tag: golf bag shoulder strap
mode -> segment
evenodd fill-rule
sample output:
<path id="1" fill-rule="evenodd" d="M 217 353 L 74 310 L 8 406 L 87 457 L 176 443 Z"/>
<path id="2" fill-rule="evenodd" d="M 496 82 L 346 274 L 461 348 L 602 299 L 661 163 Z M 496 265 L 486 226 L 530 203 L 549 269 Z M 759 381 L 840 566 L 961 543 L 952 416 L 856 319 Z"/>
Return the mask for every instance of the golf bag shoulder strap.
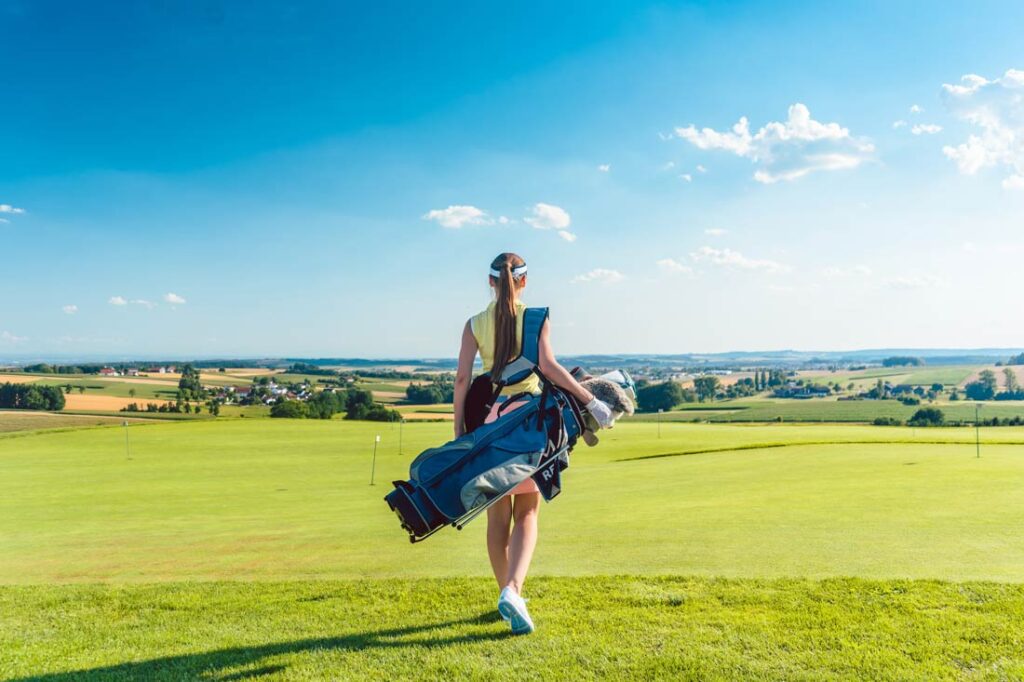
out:
<path id="1" fill-rule="evenodd" d="M 507 365 L 496 383 L 503 386 L 511 385 L 523 381 L 539 366 L 539 340 L 541 331 L 549 313 L 548 308 L 525 308 L 524 313 L 522 340 L 520 355 Z"/>

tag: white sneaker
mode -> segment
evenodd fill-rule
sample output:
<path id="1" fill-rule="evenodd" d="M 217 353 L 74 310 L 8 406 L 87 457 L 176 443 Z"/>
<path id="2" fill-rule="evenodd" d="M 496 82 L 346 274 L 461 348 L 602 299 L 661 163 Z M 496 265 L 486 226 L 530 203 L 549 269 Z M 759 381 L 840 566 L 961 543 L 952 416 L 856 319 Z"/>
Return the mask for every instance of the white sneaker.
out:
<path id="1" fill-rule="evenodd" d="M 501 616 L 510 623 L 513 634 L 528 634 L 533 632 L 535 627 L 526 607 L 525 600 L 511 588 L 507 587 L 501 591 L 498 603 L 498 610 Z"/>

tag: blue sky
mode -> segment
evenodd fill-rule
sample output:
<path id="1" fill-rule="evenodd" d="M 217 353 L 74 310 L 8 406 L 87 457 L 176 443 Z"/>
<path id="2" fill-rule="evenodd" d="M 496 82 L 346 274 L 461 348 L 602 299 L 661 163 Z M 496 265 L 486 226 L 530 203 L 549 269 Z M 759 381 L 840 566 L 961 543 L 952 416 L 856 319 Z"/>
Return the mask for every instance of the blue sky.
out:
<path id="1" fill-rule="evenodd" d="M 692 3 L 465 3 L 307 3 L 200 2 L 84 3 L 0 0 L 0 263 L 0 355 L 452 357 L 464 319 L 487 303 L 486 264 L 501 250 L 516 250 L 530 263 L 527 303 L 551 306 L 558 352 L 675 352 L 797 348 L 1021 346 L 1023 337 L 1016 272 L 1024 251 L 1024 7 L 1018 3 Z"/>

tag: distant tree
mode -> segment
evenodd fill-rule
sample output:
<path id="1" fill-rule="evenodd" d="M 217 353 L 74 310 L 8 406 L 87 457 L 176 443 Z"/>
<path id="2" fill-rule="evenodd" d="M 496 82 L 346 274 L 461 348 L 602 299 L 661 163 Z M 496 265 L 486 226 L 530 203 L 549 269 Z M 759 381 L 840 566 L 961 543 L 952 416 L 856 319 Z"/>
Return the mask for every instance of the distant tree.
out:
<path id="1" fill-rule="evenodd" d="M 969 400 L 980 401 L 993 400 L 995 393 L 994 389 L 988 384 L 982 381 L 975 381 L 967 384 L 964 389 L 965 396 Z"/>
<path id="2" fill-rule="evenodd" d="M 895 417 L 876 417 L 872 423 L 877 426 L 899 426 L 903 424 L 903 421 Z"/>
<path id="3" fill-rule="evenodd" d="M 204 394 L 204 390 L 201 384 L 199 371 L 192 364 L 185 364 L 181 369 L 181 377 L 178 384 L 179 392 L 183 394 L 186 399 L 191 398 L 201 399 Z"/>
<path id="4" fill-rule="evenodd" d="M 638 389 L 637 398 L 639 409 L 645 412 L 655 412 L 659 409 L 668 411 L 685 401 L 684 391 L 678 383 L 672 380 L 656 384 L 650 384 Z"/>
<path id="5" fill-rule="evenodd" d="M 931 390 L 936 393 L 940 393 L 944 390 L 944 385 L 941 383 L 933 383 L 931 386 Z"/>
<path id="6" fill-rule="evenodd" d="M 371 421 L 394 422 L 401 420 L 401 414 L 395 410 L 387 408 L 383 405 L 379 404 L 375 404 L 364 415 L 363 419 Z"/>
<path id="7" fill-rule="evenodd" d="M 69 394 L 72 392 L 73 388 L 71 384 L 66 384 L 64 388 L 65 394 Z"/>
<path id="8" fill-rule="evenodd" d="M 1003 370 L 1005 379 L 1004 384 L 1007 392 L 1016 392 L 1021 388 L 1015 372 L 1012 368 L 1006 366 Z"/>
<path id="9" fill-rule="evenodd" d="M 307 418 L 308 414 L 307 408 L 305 404 L 299 401 L 291 400 L 282 400 L 277 402 L 271 407 L 270 414 L 271 418 L 281 418 L 302 419 Z"/>
<path id="10" fill-rule="evenodd" d="M 984 369 L 979 374 L 979 381 L 989 386 L 994 392 L 997 388 L 998 384 L 995 373 L 989 369 Z"/>
<path id="11" fill-rule="evenodd" d="M 886 358 L 882 362 L 883 367 L 909 366 L 919 366 L 925 364 L 923 359 L 918 357 L 902 356 L 895 356 Z"/>
<path id="12" fill-rule="evenodd" d="M 372 392 L 368 390 L 359 388 L 351 388 L 346 395 L 346 418 L 355 420 L 364 419 L 374 404 Z"/>
<path id="13" fill-rule="evenodd" d="M 77 388 L 79 395 L 84 394 L 85 390 L 85 386 L 81 385 L 80 384 Z"/>
<path id="14" fill-rule="evenodd" d="M 136 389 L 134 388 L 130 388 L 128 392 L 129 393 L 129 397 L 134 398 L 136 395 Z"/>
<path id="15" fill-rule="evenodd" d="M 1024 351 L 1022 353 L 1012 356 L 1007 363 L 1009 365 L 1024 365 Z"/>
<path id="16" fill-rule="evenodd" d="M 698 377 L 694 380 L 694 389 L 700 401 L 704 402 L 706 398 L 712 401 L 720 385 L 720 381 L 717 376 L 709 375 Z"/>
<path id="17" fill-rule="evenodd" d="M 944 424 L 945 420 L 944 414 L 940 409 L 932 407 L 918 409 L 907 423 L 911 426 L 940 426 Z"/>

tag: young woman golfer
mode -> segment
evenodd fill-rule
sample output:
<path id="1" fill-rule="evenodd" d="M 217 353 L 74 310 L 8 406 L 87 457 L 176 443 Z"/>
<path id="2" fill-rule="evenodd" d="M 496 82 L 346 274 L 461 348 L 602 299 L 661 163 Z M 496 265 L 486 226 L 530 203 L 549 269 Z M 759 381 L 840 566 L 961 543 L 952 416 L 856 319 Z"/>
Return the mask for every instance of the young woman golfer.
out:
<path id="1" fill-rule="evenodd" d="M 465 433 L 466 399 L 469 389 L 475 356 L 479 351 L 484 371 L 498 377 L 507 363 L 519 355 L 522 341 L 524 304 L 520 302 L 520 296 L 527 282 L 527 265 L 521 257 L 513 253 L 501 253 L 491 264 L 488 278 L 495 298 L 487 308 L 467 321 L 463 329 L 454 394 L 454 428 L 456 438 Z M 489 559 L 500 590 L 498 610 L 510 624 L 514 634 L 532 633 L 534 626 L 521 593 L 537 539 L 537 519 L 542 498 L 533 479 L 527 479 L 488 509 L 487 544 Z M 546 378 L 578 399 L 603 427 L 612 423 L 612 410 L 576 381 L 556 360 L 550 342 L 549 326 L 546 321 L 540 333 L 539 368 Z M 539 394 L 541 390 L 539 377 L 532 375 L 520 383 L 504 387 L 495 404 L 488 421 L 494 418 L 499 404 L 513 395 L 524 392 Z"/>

